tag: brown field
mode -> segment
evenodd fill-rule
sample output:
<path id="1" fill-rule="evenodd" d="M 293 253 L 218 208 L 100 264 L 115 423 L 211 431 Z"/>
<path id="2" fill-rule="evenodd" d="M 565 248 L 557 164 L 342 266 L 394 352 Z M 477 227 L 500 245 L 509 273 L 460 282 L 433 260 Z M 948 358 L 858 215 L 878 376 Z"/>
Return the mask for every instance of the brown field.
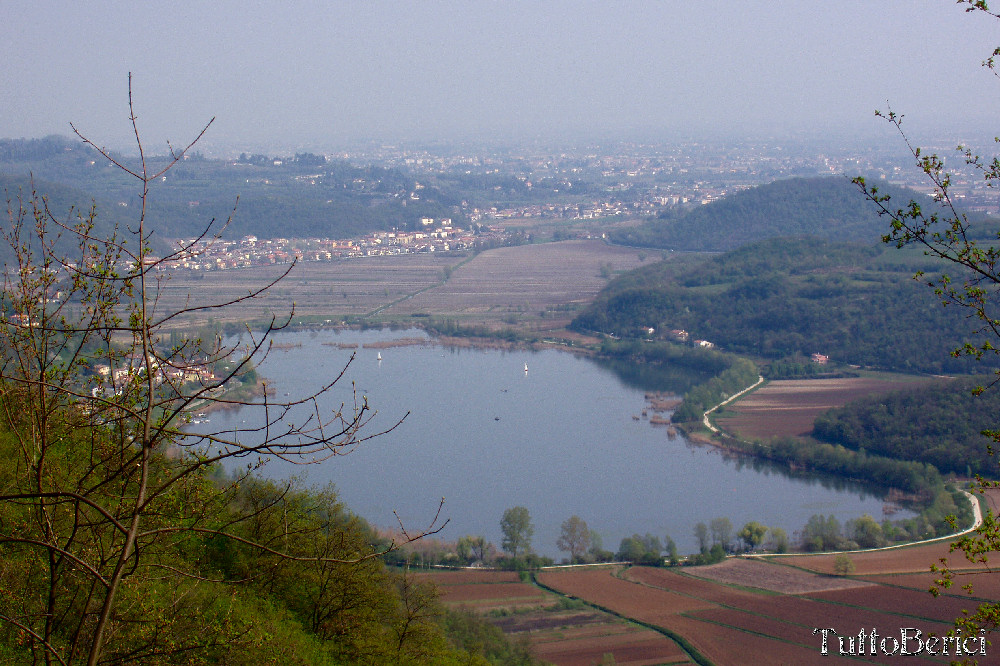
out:
<path id="1" fill-rule="evenodd" d="M 849 556 L 854 564 L 856 576 L 893 573 L 920 572 L 928 571 L 931 564 L 939 561 L 941 557 L 948 556 L 949 540 L 889 550 L 850 553 Z M 774 558 L 778 562 L 823 574 L 833 574 L 834 557 L 829 555 L 795 555 Z M 956 566 L 963 568 L 978 568 L 957 559 L 953 558 Z"/>
<path id="2" fill-rule="evenodd" d="M 807 596 L 818 600 L 868 608 L 873 610 L 931 620 L 944 620 L 960 616 L 963 610 L 974 609 L 976 604 L 970 600 L 952 596 L 940 596 L 936 598 L 928 592 L 885 586 L 880 586 L 874 590 L 869 588 L 863 589 L 854 588 L 813 593 Z"/>
<path id="3" fill-rule="evenodd" d="M 639 567 L 573 568 L 541 571 L 536 579 L 548 588 L 597 606 L 570 610 L 540 609 L 494 617 L 492 621 L 510 636 L 527 636 L 537 656 L 555 664 L 580 665 L 597 663 L 608 652 L 622 665 L 690 663 L 689 655 L 668 636 L 680 636 L 699 653 L 714 664 L 774 664 L 849 663 L 837 654 L 822 656 L 819 651 L 820 639 L 811 629 L 834 627 L 840 635 L 856 634 L 861 628 L 877 628 L 881 636 L 897 635 L 902 626 L 943 634 L 963 609 L 974 607 L 978 600 L 964 597 L 962 591 L 952 591 L 936 599 L 924 589 L 930 573 L 836 577 L 788 566 L 787 561 L 808 560 L 814 569 L 821 570 L 835 558 L 834 554 L 808 557 L 790 556 L 779 559 L 731 560 L 711 567 L 674 569 Z M 516 607 L 528 586 L 511 573 L 485 572 L 444 572 L 426 575 L 439 583 L 447 602 L 479 610 Z M 868 568 L 889 569 L 889 563 L 906 568 L 920 556 L 924 572 L 931 563 L 926 557 L 939 544 L 850 555 L 855 561 L 863 556 L 880 558 L 877 568 L 867 561 Z M 1000 583 L 980 575 L 984 598 L 994 598 Z M 901 658 L 881 657 L 861 659 L 862 663 L 890 663 Z M 554 605 L 556 594 L 540 591 L 536 598 Z M 645 627 L 627 623 L 626 619 L 642 623 Z M 899 557 L 908 550 L 918 554 Z"/>
<path id="4" fill-rule="evenodd" d="M 789 567 L 777 566 L 755 559 L 731 558 L 717 564 L 690 568 L 690 575 L 728 584 L 753 587 L 788 594 L 798 594 L 855 587 L 869 586 L 870 583 L 849 578 L 829 576 L 818 576 L 812 573 Z"/>
<path id="5" fill-rule="evenodd" d="M 604 655 L 611 654 L 615 660 L 615 664 L 627 664 L 631 666 L 651 666 L 663 664 L 684 664 L 691 663 L 685 652 L 673 641 L 655 632 L 620 621 L 612 622 L 605 621 L 595 628 L 566 626 L 546 631 L 533 630 L 531 641 L 534 655 L 542 660 L 563 666 L 590 666 L 600 662 Z M 602 618 L 608 617 L 601 613 Z"/>
<path id="6" fill-rule="evenodd" d="M 459 604 L 466 605 L 473 604 L 497 608 L 497 600 L 503 600 L 502 607 L 530 605 L 534 606 L 551 605 L 552 599 L 541 589 L 530 584 L 518 582 L 519 583 L 481 583 L 462 585 L 449 585 L 440 587 L 442 601 L 448 604 Z"/>
<path id="7" fill-rule="evenodd" d="M 608 281 L 599 274 L 601 265 L 611 264 L 615 271 L 628 270 L 640 264 L 637 250 L 609 246 L 599 241 L 566 241 L 553 243 L 493 249 L 474 257 L 421 254 L 360 258 L 328 262 L 303 262 L 264 295 L 221 311 L 206 311 L 193 316 L 193 320 L 253 321 L 287 313 L 294 301 L 297 316 L 338 320 L 348 316 L 376 316 L 381 319 L 409 319 L 414 313 L 458 318 L 466 322 L 499 325 L 505 318 L 529 319 L 538 330 L 563 327 L 582 304 L 588 303 Z M 243 296 L 280 276 L 287 266 L 276 266 L 202 273 L 178 272 L 164 285 L 159 307 L 166 312 L 189 303 L 222 302 Z M 454 270 L 449 280 L 442 282 L 446 268 Z"/>
<path id="8" fill-rule="evenodd" d="M 874 393 L 901 389 L 907 386 L 915 386 L 917 382 L 934 380 L 917 380 L 913 378 L 867 377 L 852 378 L 795 380 L 779 380 L 771 382 L 745 396 L 726 408 L 726 412 L 715 419 L 719 427 L 740 438 L 746 439 L 810 435 L 816 416 L 829 409 L 842 406 L 852 400 Z"/>
<path id="9" fill-rule="evenodd" d="M 469 609 L 484 614 L 511 637 L 527 637 L 536 656 L 548 662 L 562 666 L 589 666 L 598 662 L 607 654 L 613 655 L 617 664 L 636 666 L 690 663 L 684 651 L 673 641 L 658 633 L 594 609 L 558 610 L 552 608 L 558 596 L 522 581 L 516 573 L 487 571 L 449 571 L 417 574 L 418 579 L 434 581 L 438 586 L 443 601 L 452 607 Z"/>
<path id="10" fill-rule="evenodd" d="M 759 627 L 753 630 L 698 618 L 699 612 L 750 604 L 758 599 L 770 604 L 784 598 L 738 590 L 668 571 L 656 570 L 656 578 L 663 587 L 631 580 L 633 575 L 646 578 L 651 570 L 637 567 L 629 570 L 629 579 L 615 578 L 609 570 L 545 572 L 539 575 L 539 580 L 552 588 L 602 606 L 623 616 L 660 627 L 683 636 L 701 654 L 716 664 L 787 664 L 810 663 L 820 657 L 810 628 L 800 627 L 799 641 L 789 641 L 787 623 L 780 620 L 754 618 Z M 829 655 L 824 660 L 837 664 L 839 658 Z M 759 631 L 769 626 L 771 630 Z"/>
<path id="11" fill-rule="evenodd" d="M 260 297 L 242 302 L 225 310 L 202 313 L 196 319 L 205 319 L 210 316 L 223 320 L 250 321 L 263 319 L 271 314 L 286 315 L 294 301 L 296 314 L 301 316 L 338 318 L 365 315 L 396 300 L 438 283 L 445 268 L 457 264 L 463 258 L 420 254 L 389 257 L 370 257 L 328 262 L 302 262 L 291 273 Z M 191 302 L 223 302 L 244 296 L 278 278 L 289 266 L 270 266 L 203 273 L 186 271 L 175 273 L 165 285 L 158 307 L 171 310 L 183 305 L 190 296 Z"/>
<path id="12" fill-rule="evenodd" d="M 965 571 L 957 574 L 954 578 L 953 586 L 941 593 L 963 598 L 967 598 L 975 602 L 995 600 L 1000 599 L 1000 577 L 994 573 L 985 571 L 981 572 Z M 898 586 L 925 592 L 929 590 L 936 580 L 940 578 L 940 573 L 924 572 L 926 573 L 896 574 L 865 576 L 864 579 L 888 586 Z M 967 584 L 973 586 L 972 595 L 968 594 L 964 588 Z"/>

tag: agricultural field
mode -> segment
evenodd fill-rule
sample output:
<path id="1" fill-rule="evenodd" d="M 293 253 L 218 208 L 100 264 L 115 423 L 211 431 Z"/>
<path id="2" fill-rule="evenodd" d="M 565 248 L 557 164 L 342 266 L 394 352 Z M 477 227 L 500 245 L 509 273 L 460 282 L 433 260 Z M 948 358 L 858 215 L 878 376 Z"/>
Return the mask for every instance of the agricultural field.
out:
<path id="1" fill-rule="evenodd" d="M 467 609 L 482 614 L 515 640 L 527 638 L 536 657 L 561 666 L 590 666 L 599 662 L 607 655 L 613 655 L 615 664 L 633 666 L 693 663 L 677 643 L 658 632 L 578 602 L 569 602 L 559 595 L 524 581 L 516 574 L 511 572 L 466 570 L 417 574 L 419 580 L 433 580 L 437 585 L 443 602 L 452 608 Z"/>
<path id="2" fill-rule="evenodd" d="M 769 664 L 850 663 L 838 654 L 835 638 L 831 655 L 820 655 L 820 636 L 812 634 L 813 628 L 833 628 L 841 637 L 876 628 L 881 636 L 897 636 L 903 627 L 943 635 L 962 611 L 973 608 L 983 600 L 995 598 L 999 585 L 982 573 L 971 577 L 983 585 L 973 598 L 955 588 L 935 598 L 927 592 L 928 573 L 861 573 L 861 560 L 867 556 L 882 563 L 865 570 L 890 571 L 894 564 L 904 572 L 915 565 L 916 556 L 899 558 L 898 553 L 911 550 L 923 557 L 921 568 L 925 572 L 943 546 L 931 543 L 932 549 L 903 549 L 850 554 L 859 565 L 859 573 L 845 578 L 803 569 L 799 557 L 733 559 L 707 567 L 672 569 L 618 566 L 548 569 L 536 574 L 535 608 L 525 605 L 530 585 L 510 572 L 441 572 L 427 575 L 439 585 L 445 603 L 482 612 L 512 637 L 527 637 L 537 656 L 555 664 L 595 664 L 609 652 L 618 664 L 658 664 L 693 663 L 697 659 L 716 664 Z M 816 571 L 832 568 L 834 554 L 807 557 Z M 850 658 L 852 663 L 890 663 L 902 658 L 881 655 Z M 948 663 L 951 657 L 921 655 L 922 662 Z"/>
<path id="3" fill-rule="evenodd" d="M 607 281 L 607 275 L 637 267 L 640 263 L 637 250 L 606 245 L 599 241 L 563 241 L 565 242 L 499 248 L 482 253 L 453 272 L 445 283 L 400 302 L 385 310 L 385 315 L 408 315 L 423 313 L 459 318 L 464 321 L 485 322 L 523 317 L 533 320 L 536 327 L 552 329 L 565 327 L 580 308 L 594 298 Z"/>
<path id="4" fill-rule="evenodd" d="M 591 300 L 613 274 L 641 264 L 637 250 L 610 246 L 598 241 L 566 241 L 555 243 L 498 248 L 472 256 L 428 253 L 351 259 L 327 262 L 303 262 L 264 294 L 226 309 L 200 311 L 184 322 L 203 322 L 212 317 L 219 321 L 257 321 L 287 314 L 294 302 L 296 316 L 319 322 L 357 316 L 375 321 L 412 321 L 414 314 L 454 318 L 469 324 L 503 325 L 513 323 L 540 330 L 551 330 L 565 326 L 579 307 Z M 164 312 L 188 305 L 227 301 L 243 297 L 280 277 L 288 265 L 210 272 L 178 272 L 163 282 L 157 307 Z"/>
<path id="5" fill-rule="evenodd" d="M 867 395 L 915 386 L 917 382 L 935 381 L 924 378 L 878 374 L 854 378 L 783 380 L 772 381 L 727 406 L 724 412 L 713 418 L 719 427 L 738 438 L 748 440 L 790 436 L 807 436 L 812 433 L 814 420 L 823 412 Z"/>
<path id="6" fill-rule="evenodd" d="M 439 283 L 446 268 L 456 264 L 464 258 L 429 254 L 412 254 L 387 257 L 369 257 L 327 262 L 304 262 L 295 266 L 290 273 L 259 297 L 243 301 L 223 310 L 198 313 L 196 319 L 212 317 L 222 321 L 253 321 L 269 318 L 273 314 L 286 317 L 294 302 L 296 315 L 315 318 L 323 317 L 336 319 L 351 316 L 363 316 L 394 301 Z M 252 290 L 257 290 L 278 278 L 290 268 L 286 265 L 207 272 L 179 271 L 164 282 L 158 308 L 172 310 L 188 303 L 223 302 L 246 296 Z"/>

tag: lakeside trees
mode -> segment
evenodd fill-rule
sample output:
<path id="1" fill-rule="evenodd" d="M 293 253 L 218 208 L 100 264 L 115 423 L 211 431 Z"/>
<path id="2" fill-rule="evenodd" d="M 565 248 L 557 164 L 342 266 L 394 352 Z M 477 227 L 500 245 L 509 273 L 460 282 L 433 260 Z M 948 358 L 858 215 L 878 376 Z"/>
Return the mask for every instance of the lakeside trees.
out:
<path id="1" fill-rule="evenodd" d="M 756 521 L 752 521 L 745 524 L 741 529 L 737 535 L 740 540 L 744 543 L 745 550 L 749 551 L 753 550 L 763 543 L 764 537 L 768 530 L 765 526 Z"/>
<path id="2" fill-rule="evenodd" d="M 589 550 L 591 541 L 590 530 L 585 522 L 579 516 L 573 515 L 561 524 L 561 532 L 556 545 L 560 550 L 569 552 L 571 562 L 577 561 Z"/>
<path id="3" fill-rule="evenodd" d="M 522 506 L 515 506 L 504 511 L 500 524 L 502 533 L 501 548 L 515 558 L 531 553 L 531 541 L 534 534 L 534 529 L 528 509 Z"/>

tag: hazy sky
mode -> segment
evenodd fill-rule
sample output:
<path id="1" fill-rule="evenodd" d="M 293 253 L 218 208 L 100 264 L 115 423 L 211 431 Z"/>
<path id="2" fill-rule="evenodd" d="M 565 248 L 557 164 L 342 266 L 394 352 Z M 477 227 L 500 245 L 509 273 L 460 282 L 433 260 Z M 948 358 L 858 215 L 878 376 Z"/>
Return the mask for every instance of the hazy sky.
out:
<path id="1" fill-rule="evenodd" d="M 951 0 L 663 0 L 659 2 L 479 2 L 362 2 L 230 1 L 150 3 L 5 0 L 0 6 L 0 20 L 7 26 L 2 43 L 0 137 L 33 137 L 68 132 L 70 120 L 105 144 L 119 147 L 128 139 L 127 74 L 131 70 L 136 107 L 144 133 L 158 151 L 167 139 L 180 143 L 215 115 L 209 146 L 332 146 L 353 138 L 443 140 L 488 137 L 538 137 L 586 134 L 603 137 L 646 134 L 748 136 L 801 129 L 818 136 L 844 129 L 889 132 L 872 118 L 888 101 L 918 127 L 943 130 L 953 123 L 979 124 L 999 133 L 1000 82 L 978 64 L 1000 43 L 1000 23 L 983 13 L 967 14 Z"/>

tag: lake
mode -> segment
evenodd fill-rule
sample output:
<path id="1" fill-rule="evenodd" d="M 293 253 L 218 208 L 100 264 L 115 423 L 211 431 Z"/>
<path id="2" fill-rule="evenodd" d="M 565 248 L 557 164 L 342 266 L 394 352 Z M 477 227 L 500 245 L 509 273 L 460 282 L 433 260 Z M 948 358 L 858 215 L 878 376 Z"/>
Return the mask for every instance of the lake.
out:
<path id="1" fill-rule="evenodd" d="M 602 536 L 604 548 L 616 551 L 621 539 L 634 533 L 673 537 L 683 555 L 698 550 L 693 526 L 723 516 L 730 519 L 736 531 L 749 520 L 784 528 L 791 537 L 813 514 L 834 515 L 842 522 L 868 513 L 881 521 L 883 501 L 858 488 L 816 479 L 792 478 L 763 466 L 727 459 L 712 447 L 691 445 L 680 435 L 670 438 L 666 429 L 635 418 L 647 405 L 643 391 L 622 381 L 613 371 L 590 360 L 560 351 L 508 351 L 442 347 L 432 344 L 365 349 L 361 345 L 424 336 L 420 331 L 356 331 L 284 332 L 274 338 L 283 348 L 273 350 L 259 369 L 280 400 L 306 396 L 341 372 L 353 352 L 334 346 L 357 344 L 356 357 L 326 405 L 331 409 L 351 400 L 351 383 L 378 413 L 366 432 L 385 429 L 407 416 L 395 431 L 360 445 L 353 453 L 304 467 L 273 460 L 260 473 L 271 478 L 303 477 L 310 484 L 334 483 L 347 507 L 377 526 L 396 527 L 395 510 L 409 530 L 423 528 L 433 517 L 443 496 L 443 517 L 451 521 L 437 537 L 452 540 L 467 534 L 484 536 L 499 547 L 501 536 L 499 525 L 503 510 L 518 505 L 528 507 L 534 526 L 534 551 L 560 559 L 556 545 L 561 523 L 575 513 Z M 247 408 L 210 414 L 212 430 L 252 425 L 257 417 Z"/>

